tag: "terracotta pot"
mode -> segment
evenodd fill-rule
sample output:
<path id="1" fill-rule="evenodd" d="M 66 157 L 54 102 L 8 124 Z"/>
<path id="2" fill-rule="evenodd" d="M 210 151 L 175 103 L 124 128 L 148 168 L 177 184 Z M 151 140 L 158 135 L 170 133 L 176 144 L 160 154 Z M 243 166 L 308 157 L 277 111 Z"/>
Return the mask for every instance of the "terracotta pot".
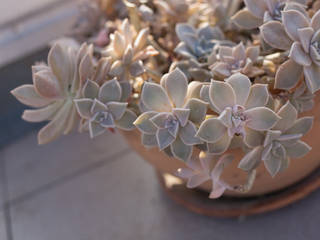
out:
<path id="1" fill-rule="evenodd" d="M 314 124 L 312 130 L 302 139 L 312 147 L 312 151 L 303 158 L 297 159 L 292 159 L 289 168 L 283 172 L 272 178 L 265 168 L 263 164 L 258 167 L 256 180 L 251 191 L 245 194 L 241 194 L 234 192 L 228 191 L 223 195 L 234 196 L 255 196 L 270 193 L 287 187 L 301 180 L 307 176 L 313 171 L 320 166 L 320 152 L 318 148 L 320 141 L 320 94 L 318 94 L 315 99 L 315 107 L 311 110 L 299 116 L 314 116 Z M 157 149 L 158 148 L 146 149 L 141 143 L 141 137 L 139 132 L 136 130 L 131 132 L 121 132 L 126 139 L 129 145 L 147 161 L 160 171 L 172 174 L 174 174 L 178 168 L 186 166 L 182 161 L 169 157 Z M 223 180 L 231 184 L 235 184 L 244 183 L 248 174 L 236 167 L 243 156 L 243 152 L 237 149 L 227 152 L 233 154 L 236 158 L 231 165 L 226 168 L 222 176 Z M 211 188 L 210 181 L 198 187 L 209 192 Z M 199 151 L 195 149 L 194 154 L 198 155 Z"/>

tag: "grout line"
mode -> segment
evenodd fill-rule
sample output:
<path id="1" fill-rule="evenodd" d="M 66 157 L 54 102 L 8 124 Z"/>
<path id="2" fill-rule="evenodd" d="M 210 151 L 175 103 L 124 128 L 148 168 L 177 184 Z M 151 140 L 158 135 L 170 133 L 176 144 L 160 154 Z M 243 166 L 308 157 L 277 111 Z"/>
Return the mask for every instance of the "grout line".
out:
<path id="1" fill-rule="evenodd" d="M 104 160 L 101 160 L 94 163 L 88 166 L 79 169 L 74 172 L 55 180 L 27 193 L 24 194 L 11 200 L 7 200 L 4 205 L 5 205 L 5 209 L 9 207 L 13 206 L 30 199 L 41 193 L 49 191 L 63 184 L 83 175 L 91 172 L 119 159 L 120 158 L 125 156 L 132 152 L 131 148 L 127 148 L 117 153 L 110 156 Z M 11 240 L 13 239 L 8 239 Z"/>
<path id="2" fill-rule="evenodd" d="M 4 218 L 5 222 L 5 228 L 7 240 L 13 240 L 13 233 L 11 217 L 10 204 L 11 203 L 6 204 L 6 203 L 9 199 L 8 179 L 6 169 L 6 162 L 4 158 L 2 158 L 0 166 L 1 172 L 0 171 L 1 180 L 3 191 L 2 191 L 4 203 L 0 210 L 3 209 Z"/>

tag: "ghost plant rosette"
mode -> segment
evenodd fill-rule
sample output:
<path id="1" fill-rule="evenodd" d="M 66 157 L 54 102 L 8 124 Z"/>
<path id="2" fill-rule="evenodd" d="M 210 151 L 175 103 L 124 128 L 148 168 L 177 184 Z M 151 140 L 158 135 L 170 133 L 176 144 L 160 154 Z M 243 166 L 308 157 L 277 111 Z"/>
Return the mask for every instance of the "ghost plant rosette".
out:
<path id="1" fill-rule="evenodd" d="M 228 6 L 222 1 L 181 0 L 177 1 L 119 1 L 113 6 L 107 5 L 100 11 L 96 11 L 97 17 L 86 16 L 86 26 L 99 25 L 88 35 L 88 29 L 77 28 L 76 40 L 64 39 L 53 44 L 48 57 L 48 64 L 40 63 L 33 66 L 33 83 L 18 87 L 11 92 L 20 101 L 34 109 L 24 111 L 23 119 L 32 122 L 49 121 L 47 125 L 40 130 L 38 138 L 40 144 L 47 143 L 78 128 L 80 132 L 88 131 L 91 138 L 104 134 L 111 134 L 116 131 L 134 131 L 141 135 L 141 143 L 146 149 L 154 148 L 186 164 L 183 168 L 177 169 L 177 175 L 187 180 L 187 187 L 197 187 L 207 182 L 212 184 L 211 198 L 218 198 L 226 191 L 249 192 L 254 183 L 258 167 L 263 165 L 272 178 L 290 167 L 290 160 L 306 156 L 311 149 L 303 137 L 312 129 L 314 116 L 305 112 L 314 109 L 320 85 L 320 13 L 318 5 L 306 0 L 245 0 L 244 5 L 238 0 L 228 1 Z M 247 175 L 247 181 L 234 184 L 223 178 L 223 172 L 233 164 Z M 94 33 L 105 33 L 104 39 L 109 41 L 92 41 Z M 234 155 L 234 149 L 238 150 L 239 156 Z M 95 42 L 91 46 L 85 42 Z"/>

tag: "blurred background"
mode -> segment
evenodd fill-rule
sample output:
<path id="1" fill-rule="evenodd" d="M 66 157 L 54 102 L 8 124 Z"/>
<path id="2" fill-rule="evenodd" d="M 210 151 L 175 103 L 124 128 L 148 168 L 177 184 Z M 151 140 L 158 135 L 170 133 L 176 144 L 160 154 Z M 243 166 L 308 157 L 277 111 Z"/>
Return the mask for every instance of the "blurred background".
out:
<path id="1" fill-rule="evenodd" d="M 42 124 L 30 124 L 21 120 L 21 115 L 25 107 L 10 95 L 9 91 L 22 84 L 32 82 L 31 67 L 35 62 L 46 61 L 49 43 L 58 37 L 69 33 L 80 13 L 78 0 L 1 0 L 0 9 L 0 80 L 2 84 L 0 93 L 0 240 L 64 240 L 165 239 L 211 239 L 215 240 L 242 239 L 252 239 L 256 240 L 271 239 L 283 240 L 292 239 L 319 239 L 318 224 L 320 209 L 318 202 L 320 191 L 316 192 L 304 200 L 274 212 L 248 218 L 230 219 L 209 218 L 189 212 L 169 199 L 159 186 L 153 169 L 131 150 L 120 136 L 106 134 L 91 141 L 86 134 L 71 134 L 45 146 L 38 146 L 36 135 Z"/>

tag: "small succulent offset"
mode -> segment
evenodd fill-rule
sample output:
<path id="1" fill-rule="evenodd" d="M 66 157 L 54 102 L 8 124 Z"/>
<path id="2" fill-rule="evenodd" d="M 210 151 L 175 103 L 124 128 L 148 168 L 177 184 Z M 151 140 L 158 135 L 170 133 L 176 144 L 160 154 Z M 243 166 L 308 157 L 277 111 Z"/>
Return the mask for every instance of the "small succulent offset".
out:
<path id="1" fill-rule="evenodd" d="M 133 77 L 139 76 L 145 72 L 144 66 L 142 61 L 146 59 L 151 56 L 157 55 L 158 53 L 152 46 L 148 45 L 148 41 L 149 31 L 147 28 L 141 30 L 137 33 L 129 23 L 129 22 L 126 18 L 122 24 L 120 29 L 110 36 L 111 40 L 110 44 L 103 53 L 104 56 L 111 56 L 114 62 L 113 63 L 110 70 L 110 74 L 118 78 L 120 81 L 129 80 Z"/>
<path id="2" fill-rule="evenodd" d="M 294 106 L 288 101 L 277 113 L 281 118 L 274 127 L 266 132 L 264 138 L 256 138 L 257 141 L 251 141 L 251 147 L 255 147 L 251 151 L 247 153 L 243 159 L 239 162 L 239 167 L 245 171 L 249 171 L 257 167 L 262 160 L 266 168 L 273 177 L 280 171 L 283 171 L 288 167 L 290 158 L 300 158 L 307 154 L 311 149 L 311 147 L 300 139 L 311 129 L 313 121 L 313 117 L 305 117 L 298 119 L 298 113 Z"/>
<path id="3" fill-rule="evenodd" d="M 218 77 L 223 79 L 228 77 L 237 72 L 242 73 L 250 77 L 254 77 L 260 75 L 264 73 L 260 68 L 254 66 L 254 64 L 257 60 L 259 56 L 260 52 L 259 46 L 254 46 L 245 48 L 242 42 L 237 45 L 237 46 L 233 47 L 221 46 L 219 48 L 218 54 L 217 54 L 215 63 L 210 67 L 213 73 L 214 77 Z"/>
<path id="4" fill-rule="evenodd" d="M 65 45 L 56 43 L 51 49 L 48 56 L 48 65 L 42 64 L 35 65 L 33 68 L 33 85 L 29 84 L 23 85 L 15 89 L 11 92 L 19 101 L 27 105 L 38 109 L 25 111 L 22 117 L 25 121 L 35 122 L 50 121 L 47 125 L 41 129 L 38 135 L 38 140 L 39 144 L 45 144 L 55 139 L 61 135 L 69 133 L 75 126 L 79 118 L 74 105 L 73 100 L 80 97 L 81 88 L 92 65 L 93 57 L 92 47 L 84 43 L 80 48 L 76 49 L 76 44 L 71 45 Z"/>
<path id="5" fill-rule="evenodd" d="M 290 159 L 303 157 L 312 148 L 301 140 L 312 127 L 313 117 L 306 117 L 306 111 L 313 110 L 319 94 L 320 86 L 320 5 L 306 0 L 183 0 L 157 1 L 137 0 L 101 0 L 102 11 L 91 3 L 86 20 L 72 32 L 74 39 L 64 38 L 56 41 L 49 52 L 48 64 L 36 64 L 33 68 L 33 83 L 18 87 L 11 92 L 19 101 L 35 109 L 25 111 L 22 118 L 31 122 L 49 121 L 47 125 L 40 130 L 38 140 L 40 144 L 48 143 L 78 127 L 78 131 L 88 130 L 92 138 L 115 129 L 140 131 L 144 147 L 157 147 L 169 156 L 183 161 L 187 166 L 178 170 L 178 176 L 187 180 L 190 188 L 197 187 L 209 181 L 213 184 L 210 198 L 218 198 L 226 191 L 248 192 L 252 186 L 256 175 L 256 169 L 262 162 L 273 177 L 288 167 Z M 223 178 L 223 171 L 233 160 L 232 149 L 243 151 L 244 156 L 237 166 L 249 175 L 245 184 L 230 185 Z"/>
<path id="6" fill-rule="evenodd" d="M 246 7 L 235 14 L 232 19 L 235 24 L 244 29 L 252 29 L 260 27 L 264 23 L 271 21 L 282 21 L 282 11 L 292 9 L 304 10 L 305 5 L 307 1 L 305 0 L 244 0 L 245 5 Z"/>
<path id="7" fill-rule="evenodd" d="M 142 143 L 148 147 L 158 146 L 160 150 L 165 150 L 177 158 L 186 161 L 191 157 L 193 145 L 201 144 L 201 141 L 195 136 L 197 129 L 195 124 L 199 124 L 205 117 L 207 108 L 207 104 L 199 99 L 187 98 L 188 92 L 188 82 L 186 76 L 178 69 L 175 70 L 163 76 L 161 80 L 161 85 L 153 83 L 146 82 L 143 87 L 141 95 L 141 100 L 147 111 L 141 114 L 134 123 L 142 133 Z"/>
<path id="8" fill-rule="evenodd" d="M 208 151 L 215 154 L 222 154 L 229 148 L 231 141 L 234 136 L 242 136 L 245 143 L 256 135 L 255 131 L 265 131 L 271 129 L 277 122 L 281 118 L 274 112 L 265 106 L 269 99 L 269 95 L 267 85 L 259 84 L 251 85 L 250 79 L 247 76 L 237 73 L 225 80 L 225 82 L 212 80 L 210 86 L 203 87 L 202 92 L 208 91 L 204 95 L 209 96 L 209 100 L 214 109 L 219 115 L 219 116 L 206 119 L 201 125 L 196 136 L 207 143 Z"/>
<path id="9" fill-rule="evenodd" d="M 121 102 L 121 99 L 125 99 L 129 96 L 124 96 L 125 92 L 119 83 L 115 78 L 111 80 L 107 81 L 100 87 L 96 82 L 89 80 L 87 82 L 83 89 L 83 98 L 75 100 L 75 104 L 78 112 L 81 118 L 85 119 L 88 125 L 91 138 L 95 137 L 102 134 L 109 129 L 113 129 L 116 127 L 125 130 L 131 130 L 135 128 L 133 124 L 137 116 L 134 112 L 127 108 L 128 104 L 127 102 Z"/>

